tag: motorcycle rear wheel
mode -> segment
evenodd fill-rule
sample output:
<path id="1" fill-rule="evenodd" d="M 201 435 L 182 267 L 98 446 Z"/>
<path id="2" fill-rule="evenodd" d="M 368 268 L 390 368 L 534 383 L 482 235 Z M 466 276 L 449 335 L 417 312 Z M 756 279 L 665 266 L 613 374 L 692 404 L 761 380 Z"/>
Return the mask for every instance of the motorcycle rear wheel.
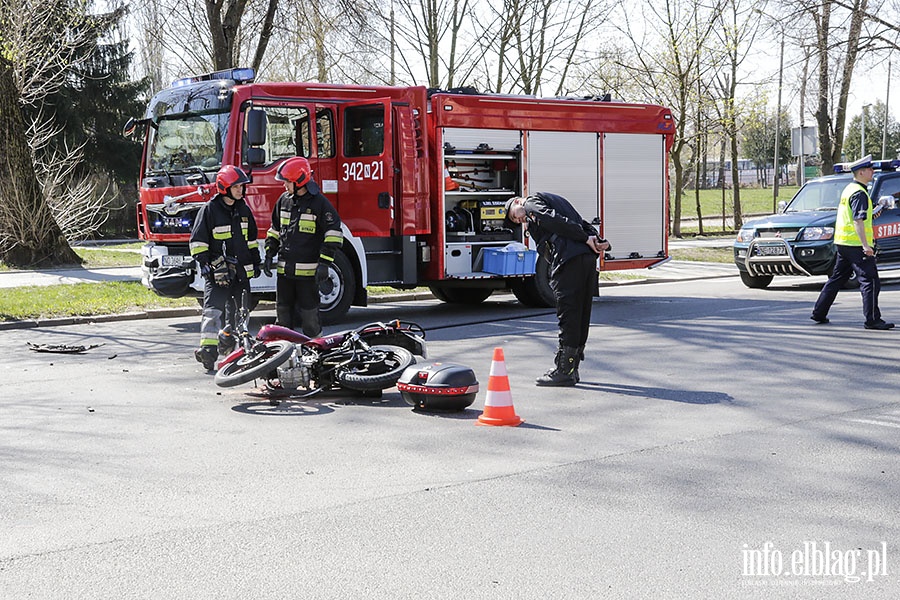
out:
<path id="1" fill-rule="evenodd" d="M 267 375 L 289 359 L 294 349 L 294 344 L 285 340 L 277 340 L 268 342 L 251 350 L 250 354 L 243 354 L 233 361 L 222 366 L 215 375 L 215 383 L 221 387 L 233 387 Z"/>
<path id="2" fill-rule="evenodd" d="M 371 346 L 370 352 L 363 356 L 363 360 L 351 365 L 349 369 L 342 369 L 336 375 L 339 384 L 348 389 L 359 391 L 370 391 L 387 389 L 395 385 L 406 368 L 415 363 L 414 355 L 404 348 L 398 346 L 384 345 Z"/>

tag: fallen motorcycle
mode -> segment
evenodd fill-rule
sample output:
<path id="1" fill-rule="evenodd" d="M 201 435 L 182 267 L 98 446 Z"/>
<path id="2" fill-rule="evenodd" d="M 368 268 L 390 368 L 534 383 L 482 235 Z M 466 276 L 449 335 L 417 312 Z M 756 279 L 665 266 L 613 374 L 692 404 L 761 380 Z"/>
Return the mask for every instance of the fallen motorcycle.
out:
<path id="1" fill-rule="evenodd" d="M 266 394 L 271 398 L 286 397 L 305 398 L 324 391 L 342 388 L 368 394 L 379 394 L 383 390 L 394 386 L 406 368 L 415 362 L 415 355 L 427 357 L 424 329 L 417 324 L 398 320 L 387 323 L 376 322 L 338 333 L 314 338 L 278 325 L 264 325 L 254 339 L 247 331 L 245 318 L 243 314 L 239 324 L 237 349 L 223 359 L 215 376 L 215 383 L 221 387 L 231 387 L 259 379 L 264 381 Z"/>

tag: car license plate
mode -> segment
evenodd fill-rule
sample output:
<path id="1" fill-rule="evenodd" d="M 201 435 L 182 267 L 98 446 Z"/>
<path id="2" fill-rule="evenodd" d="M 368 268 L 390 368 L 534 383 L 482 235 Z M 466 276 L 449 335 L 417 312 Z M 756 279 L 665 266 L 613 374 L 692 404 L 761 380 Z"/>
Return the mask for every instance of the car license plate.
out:
<path id="1" fill-rule="evenodd" d="M 181 267 L 185 263 L 186 257 L 179 255 L 161 255 L 161 266 L 166 267 Z"/>
<path id="2" fill-rule="evenodd" d="M 782 245 L 776 245 L 774 246 L 758 246 L 758 250 L 760 255 L 765 256 L 781 256 L 786 255 L 786 248 Z"/>

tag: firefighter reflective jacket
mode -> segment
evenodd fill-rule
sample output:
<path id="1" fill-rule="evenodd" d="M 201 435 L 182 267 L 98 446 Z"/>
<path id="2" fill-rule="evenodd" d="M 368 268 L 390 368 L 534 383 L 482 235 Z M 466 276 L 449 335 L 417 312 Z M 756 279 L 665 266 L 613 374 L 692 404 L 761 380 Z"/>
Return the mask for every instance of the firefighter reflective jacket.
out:
<path id="1" fill-rule="evenodd" d="M 862 247 L 862 243 L 854 227 L 854 216 L 851 201 L 857 194 L 864 196 L 864 203 L 867 207 L 864 222 L 865 233 L 869 247 L 874 246 L 874 233 L 872 219 L 871 200 L 864 184 L 854 181 L 845 187 L 842 193 L 838 208 L 835 229 L 834 243 L 838 245 Z M 863 201 L 863 197 L 857 197 L 857 201 Z"/>
<path id="2" fill-rule="evenodd" d="M 261 263 L 258 247 L 256 222 L 250 209 L 243 199 L 238 199 L 230 206 L 226 204 L 222 195 L 216 195 L 205 205 L 200 210 L 191 232 L 190 243 L 190 253 L 200 265 L 207 265 L 220 256 L 235 259 L 248 279 L 252 277 L 254 269 Z"/>
<path id="3" fill-rule="evenodd" d="M 290 277 L 314 277 L 319 262 L 332 263 L 337 250 L 342 245 L 343 239 L 340 216 L 325 196 L 320 193 L 312 194 L 308 192 L 299 197 L 286 192 L 280 196 L 273 209 L 270 228 L 267 233 L 265 247 L 267 256 L 278 256 L 278 273 Z"/>

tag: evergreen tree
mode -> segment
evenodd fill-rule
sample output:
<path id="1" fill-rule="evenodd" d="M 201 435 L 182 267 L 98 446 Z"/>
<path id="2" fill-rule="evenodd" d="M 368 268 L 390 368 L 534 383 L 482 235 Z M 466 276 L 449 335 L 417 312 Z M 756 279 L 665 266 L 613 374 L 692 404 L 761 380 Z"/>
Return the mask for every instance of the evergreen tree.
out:
<path id="1" fill-rule="evenodd" d="M 90 41 L 79 46 L 66 68 L 65 81 L 54 93 L 45 97 L 39 106 L 27 107 L 32 115 L 51 120 L 59 130 L 50 147 L 43 151 L 48 156 L 55 150 L 62 156 L 72 149 L 81 147 L 81 159 L 72 173 L 73 185 L 78 181 L 88 184 L 83 189 L 94 188 L 91 210 L 85 211 L 81 221 L 63 226 L 69 235 L 93 237 L 97 232 L 118 236 L 135 236 L 135 185 L 141 154 L 141 141 L 122 136 L 122 126 L 129 117 L 143 115 L 150 80 L 132 81 L 130 75 L 133 54 L 120 30 L 126 16 L 126 9 L 120 6 L 108 13 L 88 15 L 77 23 L 78 34 Z"/>
<path id="2" fill-rule="evenodd" d="M 105 172 L 113 175 L 118 184 L 132 184 L 136 180 L 141 153 L 141 143 L 122 136 L 122 127 L 129 116 L 142 116 L 149 87 L 148 80 L 131 81 L 130 69 L 133 58 L 126 39 L 116 39 L 116 32 L 126 16 L 124 8 L 119 8 L 109 13 L 91 16 L 83 26 L 90 28 L 94 43 L 81 49 L 80 56 L 71 65 L 66 82 L 55 95 L 47 99 L 45 103 L 52 106 L 56 121 L 63 129 L 58 143 L 66 142 L 71 147 L 85 143 L 82 173 Z"/>

